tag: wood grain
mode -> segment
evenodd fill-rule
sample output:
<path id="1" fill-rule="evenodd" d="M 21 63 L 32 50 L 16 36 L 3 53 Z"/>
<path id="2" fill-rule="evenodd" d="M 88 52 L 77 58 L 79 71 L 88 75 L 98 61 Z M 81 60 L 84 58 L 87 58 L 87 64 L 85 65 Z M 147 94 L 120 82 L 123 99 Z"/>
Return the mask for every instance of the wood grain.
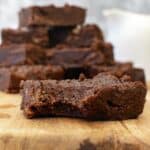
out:
<path id="1" fill-rule="evenodd" d="M 37 119 L 29 120 L 24 117 L 20 109 L 21 96 L 17 95 L 12 95 L 8 94 L 0 93 L 0 150 L 62 150 L 150 150 L 150 97 L 148 93 L 147 100 L 143 114 L 139 118 L 134 120 L 118 121 L 98 121 L 92 122 L 78 119 L 60 118 L 49 118 Z"/>

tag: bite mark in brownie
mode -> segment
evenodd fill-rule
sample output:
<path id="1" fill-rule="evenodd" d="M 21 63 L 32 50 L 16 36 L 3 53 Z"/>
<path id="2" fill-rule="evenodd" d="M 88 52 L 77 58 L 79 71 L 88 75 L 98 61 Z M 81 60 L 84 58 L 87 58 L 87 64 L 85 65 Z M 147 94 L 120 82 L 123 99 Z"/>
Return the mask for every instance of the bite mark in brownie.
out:
<path id="1" fill-rule="evenodd" d="M 20 88 L 20 82 L 23 80 L 40 80 L 55 79 L 59 80 L 64 78 L 64 71 L 62 67 L 58 66 L 54 66 L 48 65 L 49 66 L 41 65 L 34 65 L 30 66 L 28 65 L 24 65 L 22 66 L 18 66 L 4 67 L 0 68 L 0 90 L 3 91 L 11 93 L 18 93 Z"/>
<path id="2" fill-rule="evenodd" d="M 48 5 L 50 6 L 34 6 L 26 8 L 21 9 L 21 10 L 19 13 L 19 21 L 20 27 L 32 26 L 37 25 L 42 26 L 40 25 L 49 26 L 72 26 L 85 23 L 84 22 L 86 13 L 85 9 L 81 8 L 76 6 L 66 5 L 63 7 L 57 7 L 53 5 Z"/>
<path id="3" fill-rule="evenodd" d="M 75 117 L 96 120 L 121 120 L 135 118 L 139 116 L 142 113 L 145 101 L 146 89 L 142 82 L 136 82 L 126 81 L 109 74 L 100 74 L 92 79 L 76 80 L 66 80 L 58 81 L 54 80 L 40 81 L 26 81 L 22 83 L 22 108 L 24 113 L 26 117 L 31 118 L 45 116 L 52 116 Z"/>

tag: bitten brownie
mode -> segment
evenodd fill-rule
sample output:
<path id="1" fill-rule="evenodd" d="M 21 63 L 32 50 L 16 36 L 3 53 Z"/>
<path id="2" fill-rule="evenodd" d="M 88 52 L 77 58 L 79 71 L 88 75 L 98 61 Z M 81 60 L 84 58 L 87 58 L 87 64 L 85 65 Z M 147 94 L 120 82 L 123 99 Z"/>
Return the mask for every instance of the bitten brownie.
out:
<path id="1" fill-rule="evenodd" d="M 63 7 L 57 7 L 53 5 L 49 5 L 51 6 L 34 6 L 27 8 L 23 8 L 19 13 L 19 19 L 20 27 L 31 26 L 37 25 L 52 26 L 72 26 L 85 23 L 84 22 L 86 13 L 85 9 L 75 6 L 66 5 Z"/>
<path id="2" fill-rule="evenodd" d="M 59 116 L 72 117 L 76 117 L 95 120 L 119 120 L 135 118 L 139 116 L 142 113 L 145 101 L 146 89 L 142 82 L 136 81 L 138 82 L 132 82 L 128 80 L 125 80 L 109 74 L 100 74 L 92 79 L 76 80 L 65 80 L 59 81 L 53 80 L 37 81 L 33 81 L 29 80 L 24 82 L 21 84 L 22 90 L 22 108 L 24 113 L 27 118 L 31 118 L 45 116 Z"/>
<path id="3" fill-rule="evenodd" d="M 31 64 L 29 65 L 36 64 L 43 64 L 43 62 L 45 58 L 45 53 L 42 48 L 39 47 L 31 44 L 12 44 L 8 45 L 1 45 L 0 48 L 0 66 L 5 66 L 18 65 Z"/>
<path id="4" fill-rule="evenodd" d="M 49 34 L 48 36 L 49 28 L 47 27 L 36 27 L 32 28 L 23 28 L 15 30 L 16 29 L 3 29 L 2 32 L 2 40 L 3 44 L 7 45 L 8 44 L 16 44 L 14 43 L 18 44 L 31 43 L 36 44 L 42 47 L 48 47 L 49 45 Z"/>
<path id="5" fill-rule="evenodd" d="M 20 82 L 23 80 L 40 80 L 55 79 L 59 80 L 64 78 L 64 69 L 59 66 L 55 66 L 47 65 L 49 66 L 38 65 L 34 65 L 30 66 L 27 65 L 23 66 L 12 66 L 8 68 L 0 68 L 0 90 L 3 91 L 11 93 L 15 93 L 19 92 L 20 86 Z"/>

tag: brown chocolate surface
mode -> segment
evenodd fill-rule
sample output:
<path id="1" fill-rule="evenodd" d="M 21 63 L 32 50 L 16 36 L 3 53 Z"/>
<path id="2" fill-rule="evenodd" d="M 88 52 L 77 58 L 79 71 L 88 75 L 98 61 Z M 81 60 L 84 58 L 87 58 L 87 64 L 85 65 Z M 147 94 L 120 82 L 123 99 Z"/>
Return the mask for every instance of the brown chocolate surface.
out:
<path id="1" fill-rule="evenodd" d="M 131 62 L 122 63 L 118 62 L 113 63 L 115 64 L 107 65 L 91 65 L 85 66 L 71 67 L 66 69 L 65 72 L 65 79 L 78 79 L 80 75 L 80 74 L 84 74 L 86 78 L 93 78 L 95 76 L 100 73 L 108 73 L 116 76 L 120 78 L 124 76 L 124 75 L 128 75 L 131 79 L 133 81 L 140 81 L 144 83 L 146 86 L 145 75 L 144 70 L 140 68 L 135 68 Z"/>
<path id="2" fill-rule="evenodd" d="M 22 83 L 22 108 L 26 117 L 31 118 L 45 116 L 59 116 L 72 117 L 76 117 L 95 120 L 120 120 L 134 118 L 138 117 L 142 113 L 145 101 L 146 89 L 142 82 L 136 81 L 138 82 L 133 82 L 119 78 L 115 76 L 108 74 L 100 74 L 92 79 L 76 80 L 66 80 L 58 81 L 54 80 L 40 81 L 26 81 Z"/>
<path id="3" fill-rule="evenodd" d="M 110 65 L 105 65 L 97 66 L 99 65 L 95 66 L 97 65 L 93 66 L 95 65 L 91 66 L 88 66 L 87 65 L 86 70 L 88 72 L 84 73 L 88 75 L 88 77 L 92 77 L 98 74 L 99 73 L 107 72 L 114 75 L 118 77 L 122 77 L 124 75 L 130 75 L 131 77 L 132 73 L 133 67 L 132 63 L 129 62 L 125 63 L 115 62 L 114 64 Z"/>
<path id="4" fill-rule="evenodd" d="M 72 31 L 68 36 L 64 42 L 66 44 L 73 47 L 92 47 L 97 45 L 95 44 L 98 44 L 97 40 L 102 40 L 103 42 L 104 38 L 102 30 L 96 25 L 94 24 L 87 24 L 89 25 L 79 26 Z"/>
<path id="5" fill-rule="evenodd" d="M 46 52 L 47 58 L 47 63 L 49 64 L 56 65 L 60 65 L 64 67 L 64 68 L 75 67 L 87 65 L 97 65 L 95 64 L 99 65 L 107 62 L 107 61 L 104 56 L 100 51 L 95 51 L 90 49 L 92 48 L 86 48 L 83 50 L 81 50 L 77 48 L 65 48 L 63 49 L 57 49 L 49 50 Z"/>
<path id="6" fill-rule="evenodd" d="M 104 56 L 107 61 L 107 63 L 112 64 L 114 61 L 113 46 L 111 43 L 102 41 L 103 40 L 100 40 L 96 39 L 92 41 L 92 42 L 93 43 L 89 42 L 89 45 L 80 46 L 78 45 L 71 45 L 63 43 L 64 44 L 59 44 L 54 48 L 57 49 L 61 50 L 65 49 L 69 49 L 72 50 L 77 49 L 81 51 L 86 49 L 88 48 L 95 51 L 96 50 L 101 52 L 101 54 L 102 52 Z"/>
<path id="7" fill-rule="evenodd" d="M 145 81 L 145 74 L 143 69 L 139 68 L 135 68 L 131 62 L 122 63 L 118 62 L 115 62 L 115 63 L 111 65 L 106 65 L 96 66 L 92 65 L 94 66 L 88 66 L 84 68 L 84 73 L 86 77 L 91 78 L 98 74 L 98 73 L 102 73 L 105 72 L 109 73 L 118 77 L 122 77 L 122 76 L 126 75 L 130 76 L 132 81 L 140 81 L 144 83 L 145 84 L 146 84 Z"/>
<path id="8" fill-rule="evenodd" d="M 54 27 L 50 27 L 49 30 L 49 46 L 52 47 L 56 46 L 56 45 L 61 43 L 65 41 L 68 36 L 72 31 L 75 27 L 76 26 L 56 26 Z"/>
<path id="9" fill-rule="evenodd" d="M 3 44 L 20 44 L 30 43 L 37 44 L 39 46 L 44 47 L 48 47 L 49 45 L 49 37 L 48 33 L 49 29 L 48 27 L 33 27 L 35 28 L 31 28 L 15 29 L 17 30 L 13 29 L 3 29 L 2 32 L 2 40 Z"/>
<path id="10" fill-rule="evenodd" d="M 113 60 L 113 55 L 107 55 L 107 52 L 105 52 L 103 53 L 102 51 L 93 49 L 92 47 L 88 48 L 78 48 L 68 47 L 64 46 L 66 47 L 58 47 L 51 49 L 50 49 L 46 51 L 47 61 L 48 64 L 59 65 L 60 65 L 66 68 L 71 67 L 78 67 L 88 65 L 95 65 L 108 64 L 112 64 Z"/>
<path id="11" fill-rule="evenodd" d="M 9 45 L 1 45 L 0 48 L 0 66 L 7 66 L 16 65 L 20 65 L 31 64 L 29 65 L 38 64 L 42 64 L 44 61 L 45 57 L 45 53 L 43 49 L 37 46 L 30 44 L 11 44 Z"/>
<path id="12" fill-rule="evenodd" d="M 132 77 L 134 81 L 142 81 L 146 86 L 146 79 L 144 70 L 141 68 L 134 68 L 132 72 Z"/>
<path id="13" fill-rule="evenodd" d="M 47 65 L 49 66 L 37 65 L 33 65 L 31 66 L 25 65 L 21 66 L 12 66 L 8 68 L 5 67 L 1 68 L 0 69 L 0 90 L 3 91 L 11 93 L 15 93 L 19 92 L 20 82 L 23 80 L 40 80 L 55 79 L 59 80 L 64 78 L 64 69 L 59 66 L 55 66 Z"/>
<path id="14" fill-rule="evenodd" d="M 85 23 L 84 22 L 86 13 L 85 9 L 75 6 L 66 5 L 63 7 L 57 7 L 53 5 L 48 5 L 50 6 L 34 6 L 26 8 L 21 9 L 21 10 L 19 13 L 19 19 L 20 27 L 31 26 L 37 25 L 54 26 L 72 26 Z"/>

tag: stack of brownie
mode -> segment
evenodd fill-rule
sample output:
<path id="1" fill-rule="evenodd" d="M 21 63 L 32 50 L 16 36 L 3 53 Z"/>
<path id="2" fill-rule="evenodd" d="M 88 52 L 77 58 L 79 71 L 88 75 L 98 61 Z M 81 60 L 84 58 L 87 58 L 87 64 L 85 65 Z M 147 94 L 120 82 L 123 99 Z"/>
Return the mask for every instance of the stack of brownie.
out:
<path id="1" fill-rule="evenodd" d="M 21 107 L 28 118 L 32 118 L 42 116 L 59 116 L 78 117 L 88 119 L 124 119 L 135 118 L 142 112 L 144 105 L 146 92 L 144 71 L 140 68 L 135 68 L 131 62 L 120 63 L 114 60 L 113 47 L 111 43 L 105 41 L 102 30 L 96 24 L 84 24 L 86 13 L 85 9 L 75 6 L 66 5 L 63 7 L 56 7 L 51 5 L 42 7 L 36 6 L 22 9 L 19 13 L 19 27 L 17 30 L 11 29 L 4 29 L 2 32 L 2 43 L 0 47 L 0 90 L 8 92 L 19 92 L 21 85 L 21 91 L 23 99 Z"/>
<path id="2" fill-rule="evenodd" d="M 2 29 L 2 43 L 0 47 L 0 90 L 7 92 L 14 93 L 19 92 L 19 86 L 21 80 L 28 80 L 30 79 L 34 80 L 58 79 L 56 80 L 64 79 L 65 72 L 63 66 L 55 64 L 47 63 L 46 51 L 54 47 L 58 44 L 63 42 L 76 26 L 84 23 L 85 15 L 85 10 L 81 8 L 73 6 L 66 5 L 63 7 L 58 8 L 51 5 L 52 6 L 40 7 L 33 7 L 22 9 L 19 13 L 19 28 L 15 30 L 13 29 Z"/>

